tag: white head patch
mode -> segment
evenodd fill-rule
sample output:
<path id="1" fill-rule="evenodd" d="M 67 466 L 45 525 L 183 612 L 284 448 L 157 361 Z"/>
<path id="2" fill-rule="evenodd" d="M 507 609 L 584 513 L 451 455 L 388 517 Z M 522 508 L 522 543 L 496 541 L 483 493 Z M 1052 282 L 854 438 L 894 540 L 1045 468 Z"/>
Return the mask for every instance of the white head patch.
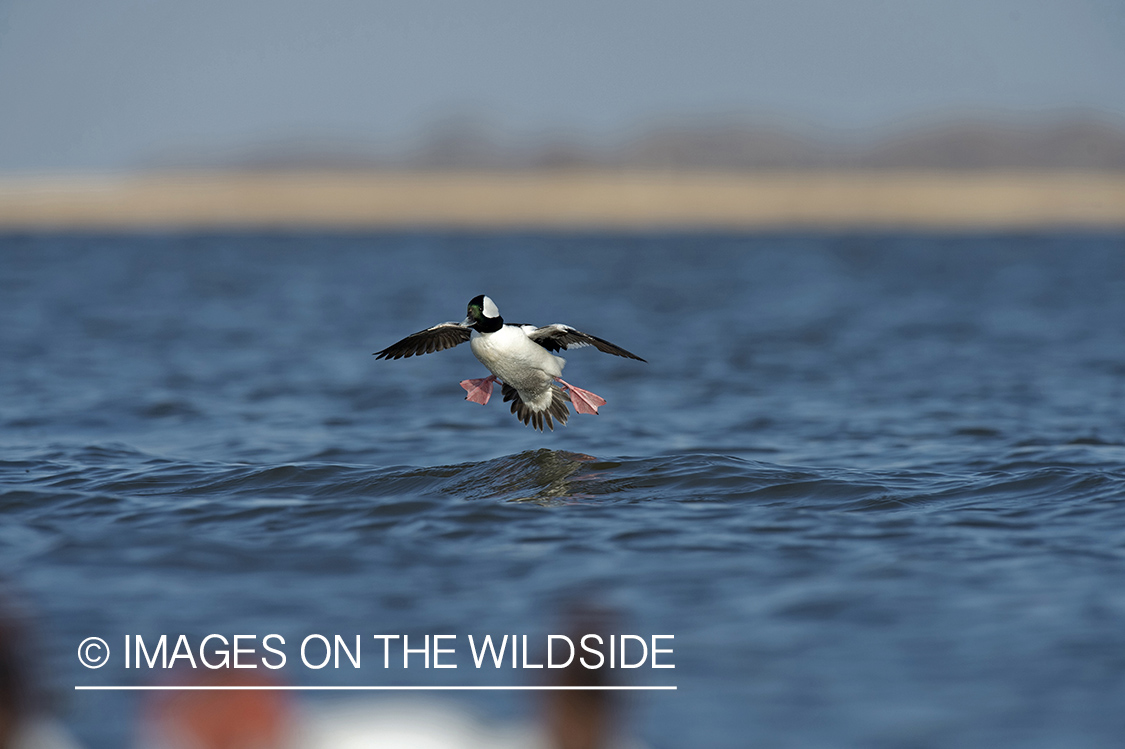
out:
<path id="1" fill-rule="evenodd" d="M 485 296 L 483 302 L 483 313 L 486 318 L 496 318 L 500 316 L 498 309 L 492 300 L 487 296 Z"/>

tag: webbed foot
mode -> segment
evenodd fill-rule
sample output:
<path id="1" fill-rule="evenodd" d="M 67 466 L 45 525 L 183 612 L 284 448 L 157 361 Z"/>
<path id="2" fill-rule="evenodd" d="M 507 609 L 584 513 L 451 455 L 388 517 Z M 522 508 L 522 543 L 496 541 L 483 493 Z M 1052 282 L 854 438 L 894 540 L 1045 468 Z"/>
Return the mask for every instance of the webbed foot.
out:
<path id="1" fill-rule="evenodd" d="M 591 414 L 596 415 L 600 406 L 605 405 L 607 401 L 594 393 L 576 387 L 566 382 L 560 378 L 557 378 L 559 382 L 567 388 L 572 404 L 578 414 Z"/>
<path id="2" fill-rule="evenodd" d="M 468 379 L 464 380 L 459 383 L 467 392 L 466 400 L 484 405 L 487 404 L 491 396 L 493 383 L 497 381 L 497 377 L 493 375 L 486 378 L 476 379 Z"/>

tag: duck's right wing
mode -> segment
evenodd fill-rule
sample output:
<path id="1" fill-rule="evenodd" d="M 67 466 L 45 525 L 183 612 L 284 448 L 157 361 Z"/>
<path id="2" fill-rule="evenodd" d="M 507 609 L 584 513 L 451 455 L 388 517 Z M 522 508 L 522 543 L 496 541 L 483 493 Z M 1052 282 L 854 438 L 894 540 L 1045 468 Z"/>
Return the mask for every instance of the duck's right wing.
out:
<path id="1" fill-rule="evenodd" d="M 379 359 L 396 359 L 436 352 L 454 347 L 470 340 L 472 329 L 462 323 L 454 322 L 445 322 L 409 336 L 374 354 Z"/>

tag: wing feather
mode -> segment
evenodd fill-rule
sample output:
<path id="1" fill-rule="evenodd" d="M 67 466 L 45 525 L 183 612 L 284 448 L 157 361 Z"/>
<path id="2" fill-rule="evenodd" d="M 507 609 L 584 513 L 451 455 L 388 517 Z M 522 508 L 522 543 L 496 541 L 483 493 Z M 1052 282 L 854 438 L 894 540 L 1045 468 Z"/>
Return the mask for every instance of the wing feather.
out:
<path id="1" fill-rule="evenodd" d="M 579 331 L 565 324 L 553 324 L 528 331 L 528 337 L 548 350 L 553 352 L 565 349 L 593 346 L 602 352 L 640 361 L 645 362 L 646 360 L 616 345 L 596 336 Z"/>
<path id="2" fill-rule="evenodd" d="M 457 346 L 469 340 L 471 336 L 471 329 L 458 322 L 445 322 L 409 336 L 374 354 L 378 359 L 396 359 L 440 351 Z"/>

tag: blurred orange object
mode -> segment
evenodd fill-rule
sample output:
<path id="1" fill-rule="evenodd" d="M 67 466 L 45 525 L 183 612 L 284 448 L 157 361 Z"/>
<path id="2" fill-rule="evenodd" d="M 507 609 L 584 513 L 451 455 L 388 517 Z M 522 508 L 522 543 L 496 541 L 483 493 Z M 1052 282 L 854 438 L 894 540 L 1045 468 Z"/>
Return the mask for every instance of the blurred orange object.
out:
<path id="1" fill-rule="evenodd" d="M 292 745 L 293 720 L 290 700 L 283 692 L 251 689 L 195 689 L 182 691 L 161 692 L 143 707 L 141 747 L 158 747 L 162 749 L 284 749 Z M 187 681 L 177 680 L 177 684 L 195 687 L 262 687 L 275 686 L 276 682 L 268 677 L 225 670 L 195 675 Z"/>

